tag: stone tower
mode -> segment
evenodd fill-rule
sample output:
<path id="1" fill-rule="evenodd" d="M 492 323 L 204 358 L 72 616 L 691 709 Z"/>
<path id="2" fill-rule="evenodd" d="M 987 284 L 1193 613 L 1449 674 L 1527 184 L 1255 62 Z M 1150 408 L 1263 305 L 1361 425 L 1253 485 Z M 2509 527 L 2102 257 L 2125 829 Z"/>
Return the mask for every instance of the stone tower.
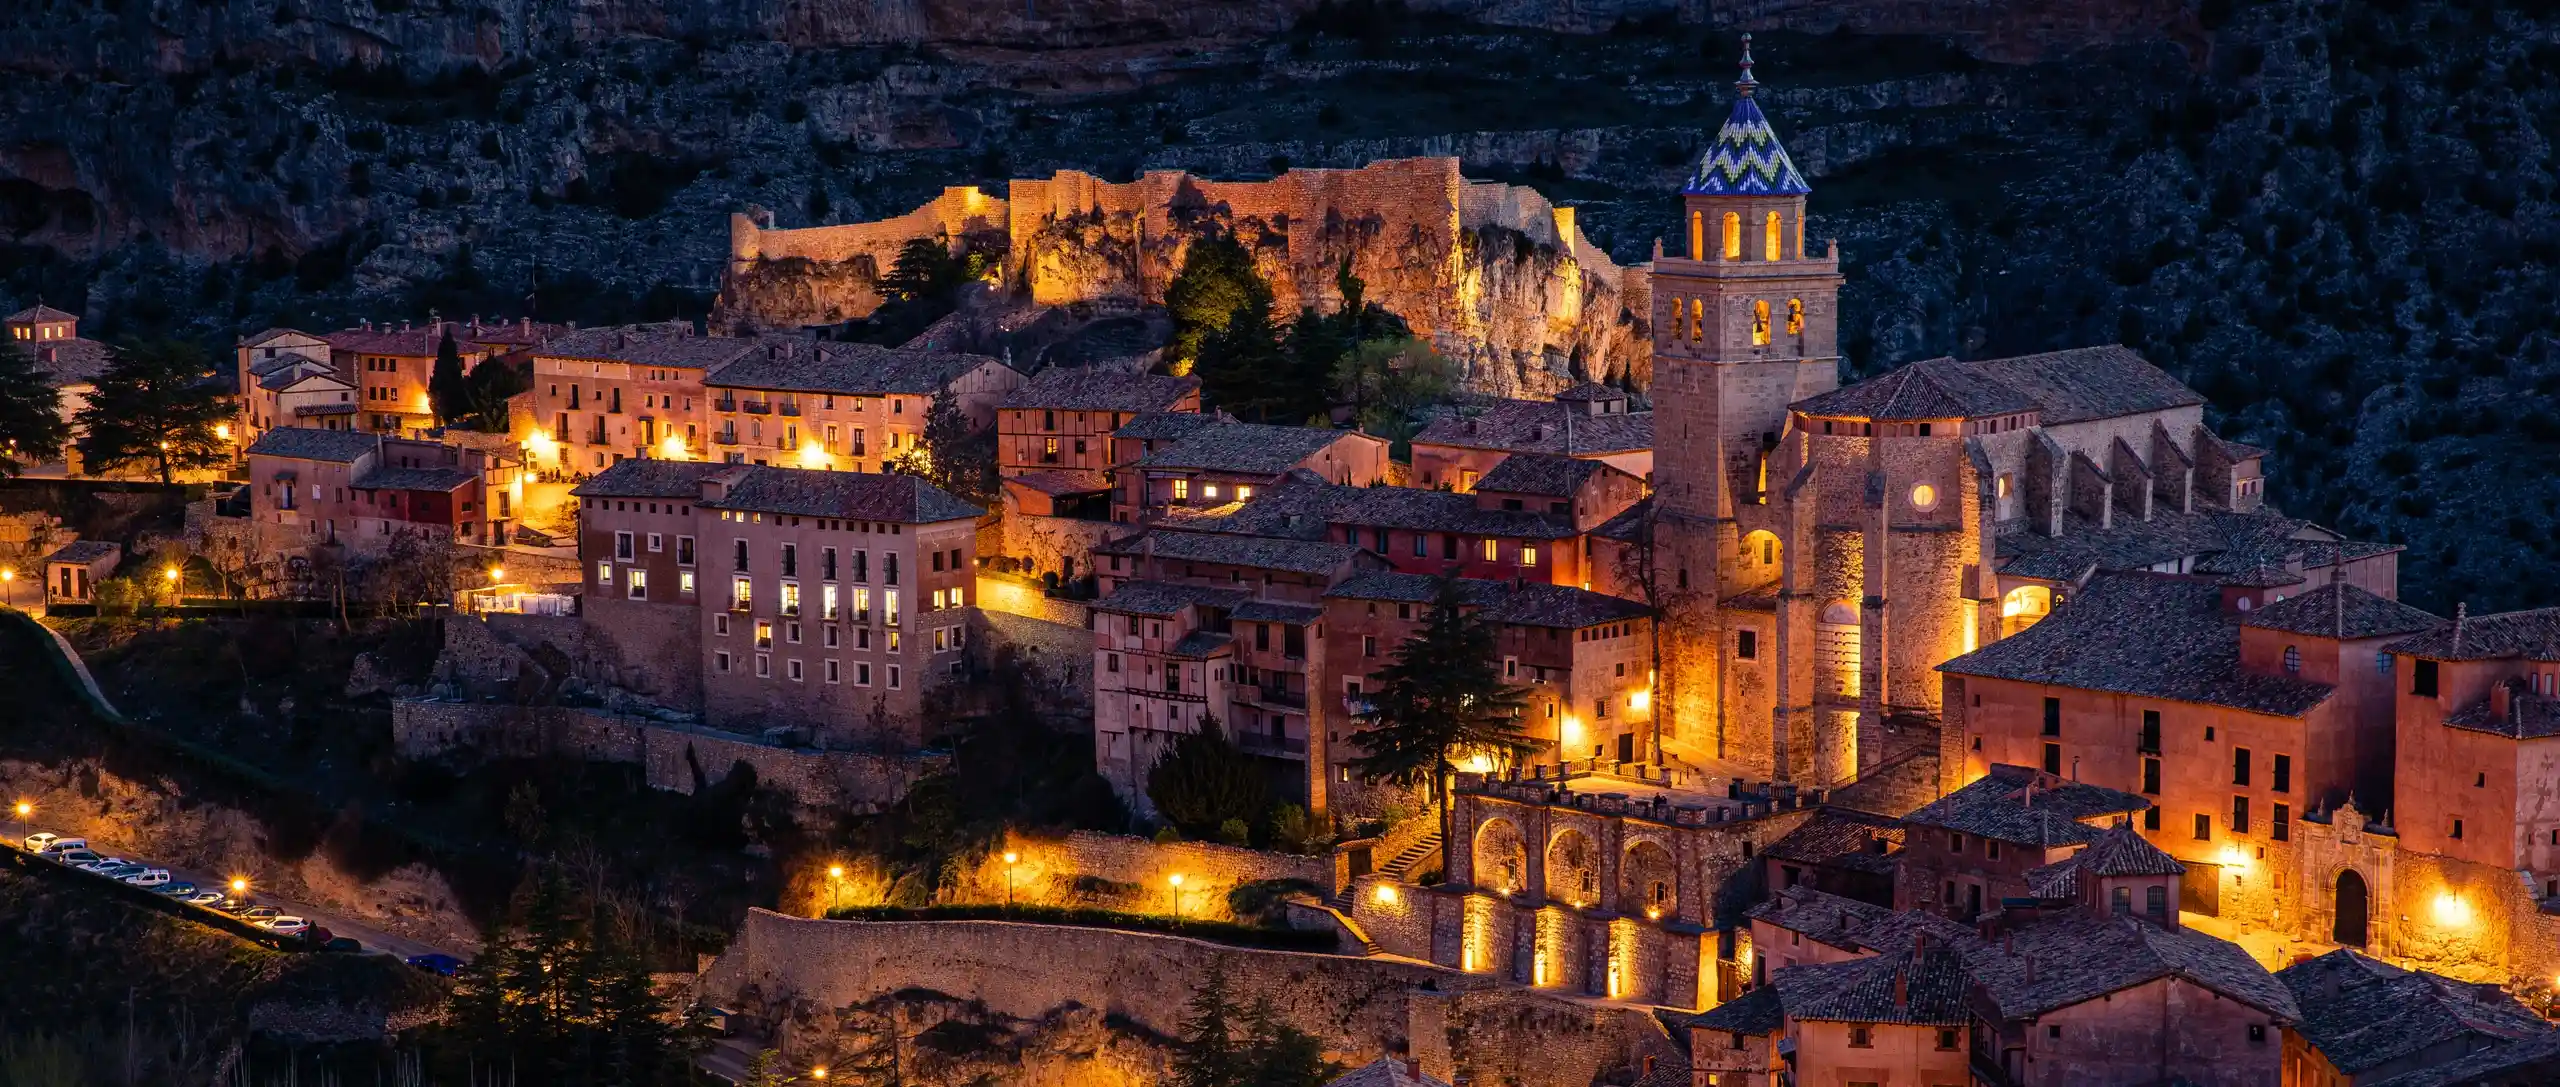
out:
<path id="1" fill-rule="evenodd" d="M 1651 275 L 1657 485 L 1654 565 L 1658 597 L 1664 607 L 1661 748 L 1668 757 L 1723 760 L 1748 773 L 1795 779 L 1813 770 L 1816 739 L 1810 713 L 1791 716 L 1781 700 L 1772 719 L 1743 720 L 1726 708 L 1726 659 L 1735 651 L 1720 622 L 1721 602 L 1738 594 L 1775 595 L 1781 629 L 1810 630 L 1812 617 L 1783 614 L 1810 605 L 1793 591 L 1798 555 L 1777 553 L 1812 527 L 1786 524 L 1784 458 L 1777 457 L 1790 403 L 1838 387 L 1836 305 L 1841 282 L 1835 244 L 1807 253 L 1804 218 L 1809 185 L 1788 157 L 1755 97 L 1749 35 L 1744 35 L 1737 100 L 1684 188 L 1683 219 L 1672 252 L 1658 244 Z M 1783 672 L 1792 648 L 1782 635 L 1775 649 Z"/>

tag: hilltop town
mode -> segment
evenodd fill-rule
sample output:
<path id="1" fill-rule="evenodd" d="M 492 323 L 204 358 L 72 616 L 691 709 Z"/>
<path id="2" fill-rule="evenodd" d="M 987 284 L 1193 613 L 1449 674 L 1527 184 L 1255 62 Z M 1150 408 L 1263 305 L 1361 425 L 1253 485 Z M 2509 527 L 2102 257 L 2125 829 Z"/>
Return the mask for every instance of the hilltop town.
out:
<path id="1" fill-rule="evenodd" d="M 145 534 L 20 503 L 0 527 L 14 610 L 87 639 L 105 623 L 433 622 L 412 669 L 375 645 L 341 686 L 387 705 L 391 764 L 472 768 L 523 754 L 628 767 L 639 788 L 708 802 L 734 783 L 778 808 L 722 809 L 782 880 L 675 987 L 779 1068 L 885 1084 L 921 1052 L 935 1081 L 1165 1083 L 1214 997 L 1308 1041 L 1336 1084 L 2444 1085 L 2560 1078 L 2560 804 L 2560 611 L 2437 615 L 2400 600 L 2405 548 L 2285 514 L 2262 450 L 2218 432 L 2203 396 L 2127 345 L 1912 363 L 1844 382 L 1841 245 L 1806 230 L 1822 197 L 1763 110 L 1746 36 L 1738 82 L 1647 262 L 1621 266 L 1587 241 L 1570 206 L 1424 158 L 1230 184 L 1162 171 L 1119 185 L 1076 173 L 950 192 L 903 217 L 794 230 L 735 215 L 721 294 L 703 321 L 597 326 L 455 317 L 242 337 L 215 388 L 155 347 L 83 339 L 78 315 L 36 304 L 0 324 L 54 402 L 8 449 L 26 484 L 165 495 L 182 509 Z M 951 789 L 1008 713 L 1029 722 L 1114 826 L 1048 811 L 932 854 L 840 829 Z"/>

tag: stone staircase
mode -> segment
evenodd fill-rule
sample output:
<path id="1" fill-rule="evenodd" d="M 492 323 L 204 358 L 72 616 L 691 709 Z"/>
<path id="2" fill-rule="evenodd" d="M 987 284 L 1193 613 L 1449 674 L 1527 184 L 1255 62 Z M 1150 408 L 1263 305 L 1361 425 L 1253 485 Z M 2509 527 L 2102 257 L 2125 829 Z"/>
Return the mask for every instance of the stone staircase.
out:
<path id="1" fill-rule="evenodd" d="M 1377 869 L 1379 873 L 1398 882 L 1411 883 L 1415 874 L 1422 870 L 1439 854 L 1444 837 L 1438 829 L 1434 829 Z"/>

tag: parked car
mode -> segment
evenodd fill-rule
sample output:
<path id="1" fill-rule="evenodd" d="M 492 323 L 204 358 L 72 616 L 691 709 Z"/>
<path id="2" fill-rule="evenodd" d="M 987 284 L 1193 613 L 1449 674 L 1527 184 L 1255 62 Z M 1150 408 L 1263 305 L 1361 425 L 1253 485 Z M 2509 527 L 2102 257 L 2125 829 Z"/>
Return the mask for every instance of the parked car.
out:
<path id="1" fill-rule="evenodd" d="M 191 882 L 178 881 L 169 883 L 159 888 L 160 893 L 175 898 L 183 900 L 197 893 L 197 887 Z"/>
<path id="2" fill-rule="evenodd" d="M 228 914 L 238 915 L 251 908 L 247 900 L 224 896 L 217 902 L 212 904 L 212 908 Z"/>
<path id="3" fill-rule="evenodd" d="M 277 934 L 290 936 L 301 935 L 308 931 L 311 927 L 307 921 L 299 917 L 288 915 L 281 915 L 255 923 L 261 927 Z"/>
<path id="4" fill-rule="evenodd" d="M 439 953 L 432 953 L 424 955 L 411 956 L 403 960 L 407 965 L 448 977 L 454 976 L 463 965 L 462 961 L 450 955 Z"/>
<path id="5" fill-rule="evenodd" d="M 49 858 L 68 867 L 78 868 L 101 859 L 99 855 L 86 849 L 73 849 L 68 851 L 55 852 L 47 854 Z"/>
<path id="6" fill-rule="evenodd" d="M 89 843 L 83 838 L 55 838 L 44 846 L 40 852 L 49 855 L 57 854 L 77 849 L 88 849 Z"/>
<path id="7" fill-rule="evenodd" d="M 72 865 L 73 867 L 88 871 L 93 871 L 125 865 L 131 862 L 119 857 L 107 856 L 84 863 Z"/>
<path id="8" fill-rule="evenodd" d="M 261 924 L 283 915 L 277 908 L 266 906 L 252 906 L 240 911 L 241 918 L 254 924 Z"/>
<path id="9" fill-rule="evenodd" d="M 314 924 L 303 933 L 305 940 L 311 945 L 318 948 L 325 949 L 335 938 L 334 934 L 325 926 Z"/>
<path id="10" fill-rule="evenodd" d="M 138 873 L 122 877 L 122 882 L 148 889 L 156 889 L 168 885 L 172 878 L 166 869 L 148 868 Z"/>
<path id="11" fill-rule="evenodd" d="M 110 879 L 121 880 L 129 876 L 140 874 L 148 870 L 146 866 L 127 861 L 92 865 L 86 870 L 95 875 Z"/>
<path id="12" fill-rule="evenodd" d="M 324 950 L 332 952 L 353 953 L 360 953 L 363 949 L 361 943 L 352 937 L 334 936 L 321 942 Z"/>
<path id="13" fill-rule="evenodd" d="M 225 896 L 222 892 L 210 890 L 198 890 L 184 896 L 184 901 L 197 906 L 213 907 L 225 901 Z"/>
<path id="14" fill-rule="evenodd" d="M 50 832 L 39 832 L 27 836 L 23 841 L 24 847 L 28 852 L 41 853 L 50 845 L 60 837 Z"/>

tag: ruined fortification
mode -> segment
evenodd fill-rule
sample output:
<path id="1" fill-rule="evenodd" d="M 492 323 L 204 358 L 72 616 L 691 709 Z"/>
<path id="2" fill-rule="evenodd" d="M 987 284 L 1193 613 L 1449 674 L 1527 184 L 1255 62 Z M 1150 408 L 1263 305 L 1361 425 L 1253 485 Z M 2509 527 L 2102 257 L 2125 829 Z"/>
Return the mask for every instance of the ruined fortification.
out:
<path id="1" fill-rule="evenodd" d="M 1002 253 L 1003 284 L 1018 297 L 1040 306 L 1109 300 L 1159 304 L 1194 240 L 1229 232 L 1250 250 L 1284 311 L 1338 306 L 1335 273 L 1346 256 L 1369 295 L 1466 367 L 1471 387 L 1495 395 L 1542 395 L 1580 381 L 1632 375 L 1640 385 L 1650 379 L 1650 347 L 1641 316 L 1651 309 L 1645 267 L 1621 268 L 1581 234 L 1571 207 L 1558 207 L 1530 188 L 1464 179 L 1457 158 L 1383 160 L 1358 169 L 1294 169 L 1268 181 L 1223 182 L 1162 170 L 1119 184 L 1076 171 L 1011 182 L 1009 200 L 961 186 L 901 217 L 866 223 L 775 231 L 751 214 L 732 215 L 729 267 L 718 310 L 722 321 L 768 327 L 831 323 L 869 315 L 881 302 L 872 283 L 910 238 L 933 237 Z"/>

